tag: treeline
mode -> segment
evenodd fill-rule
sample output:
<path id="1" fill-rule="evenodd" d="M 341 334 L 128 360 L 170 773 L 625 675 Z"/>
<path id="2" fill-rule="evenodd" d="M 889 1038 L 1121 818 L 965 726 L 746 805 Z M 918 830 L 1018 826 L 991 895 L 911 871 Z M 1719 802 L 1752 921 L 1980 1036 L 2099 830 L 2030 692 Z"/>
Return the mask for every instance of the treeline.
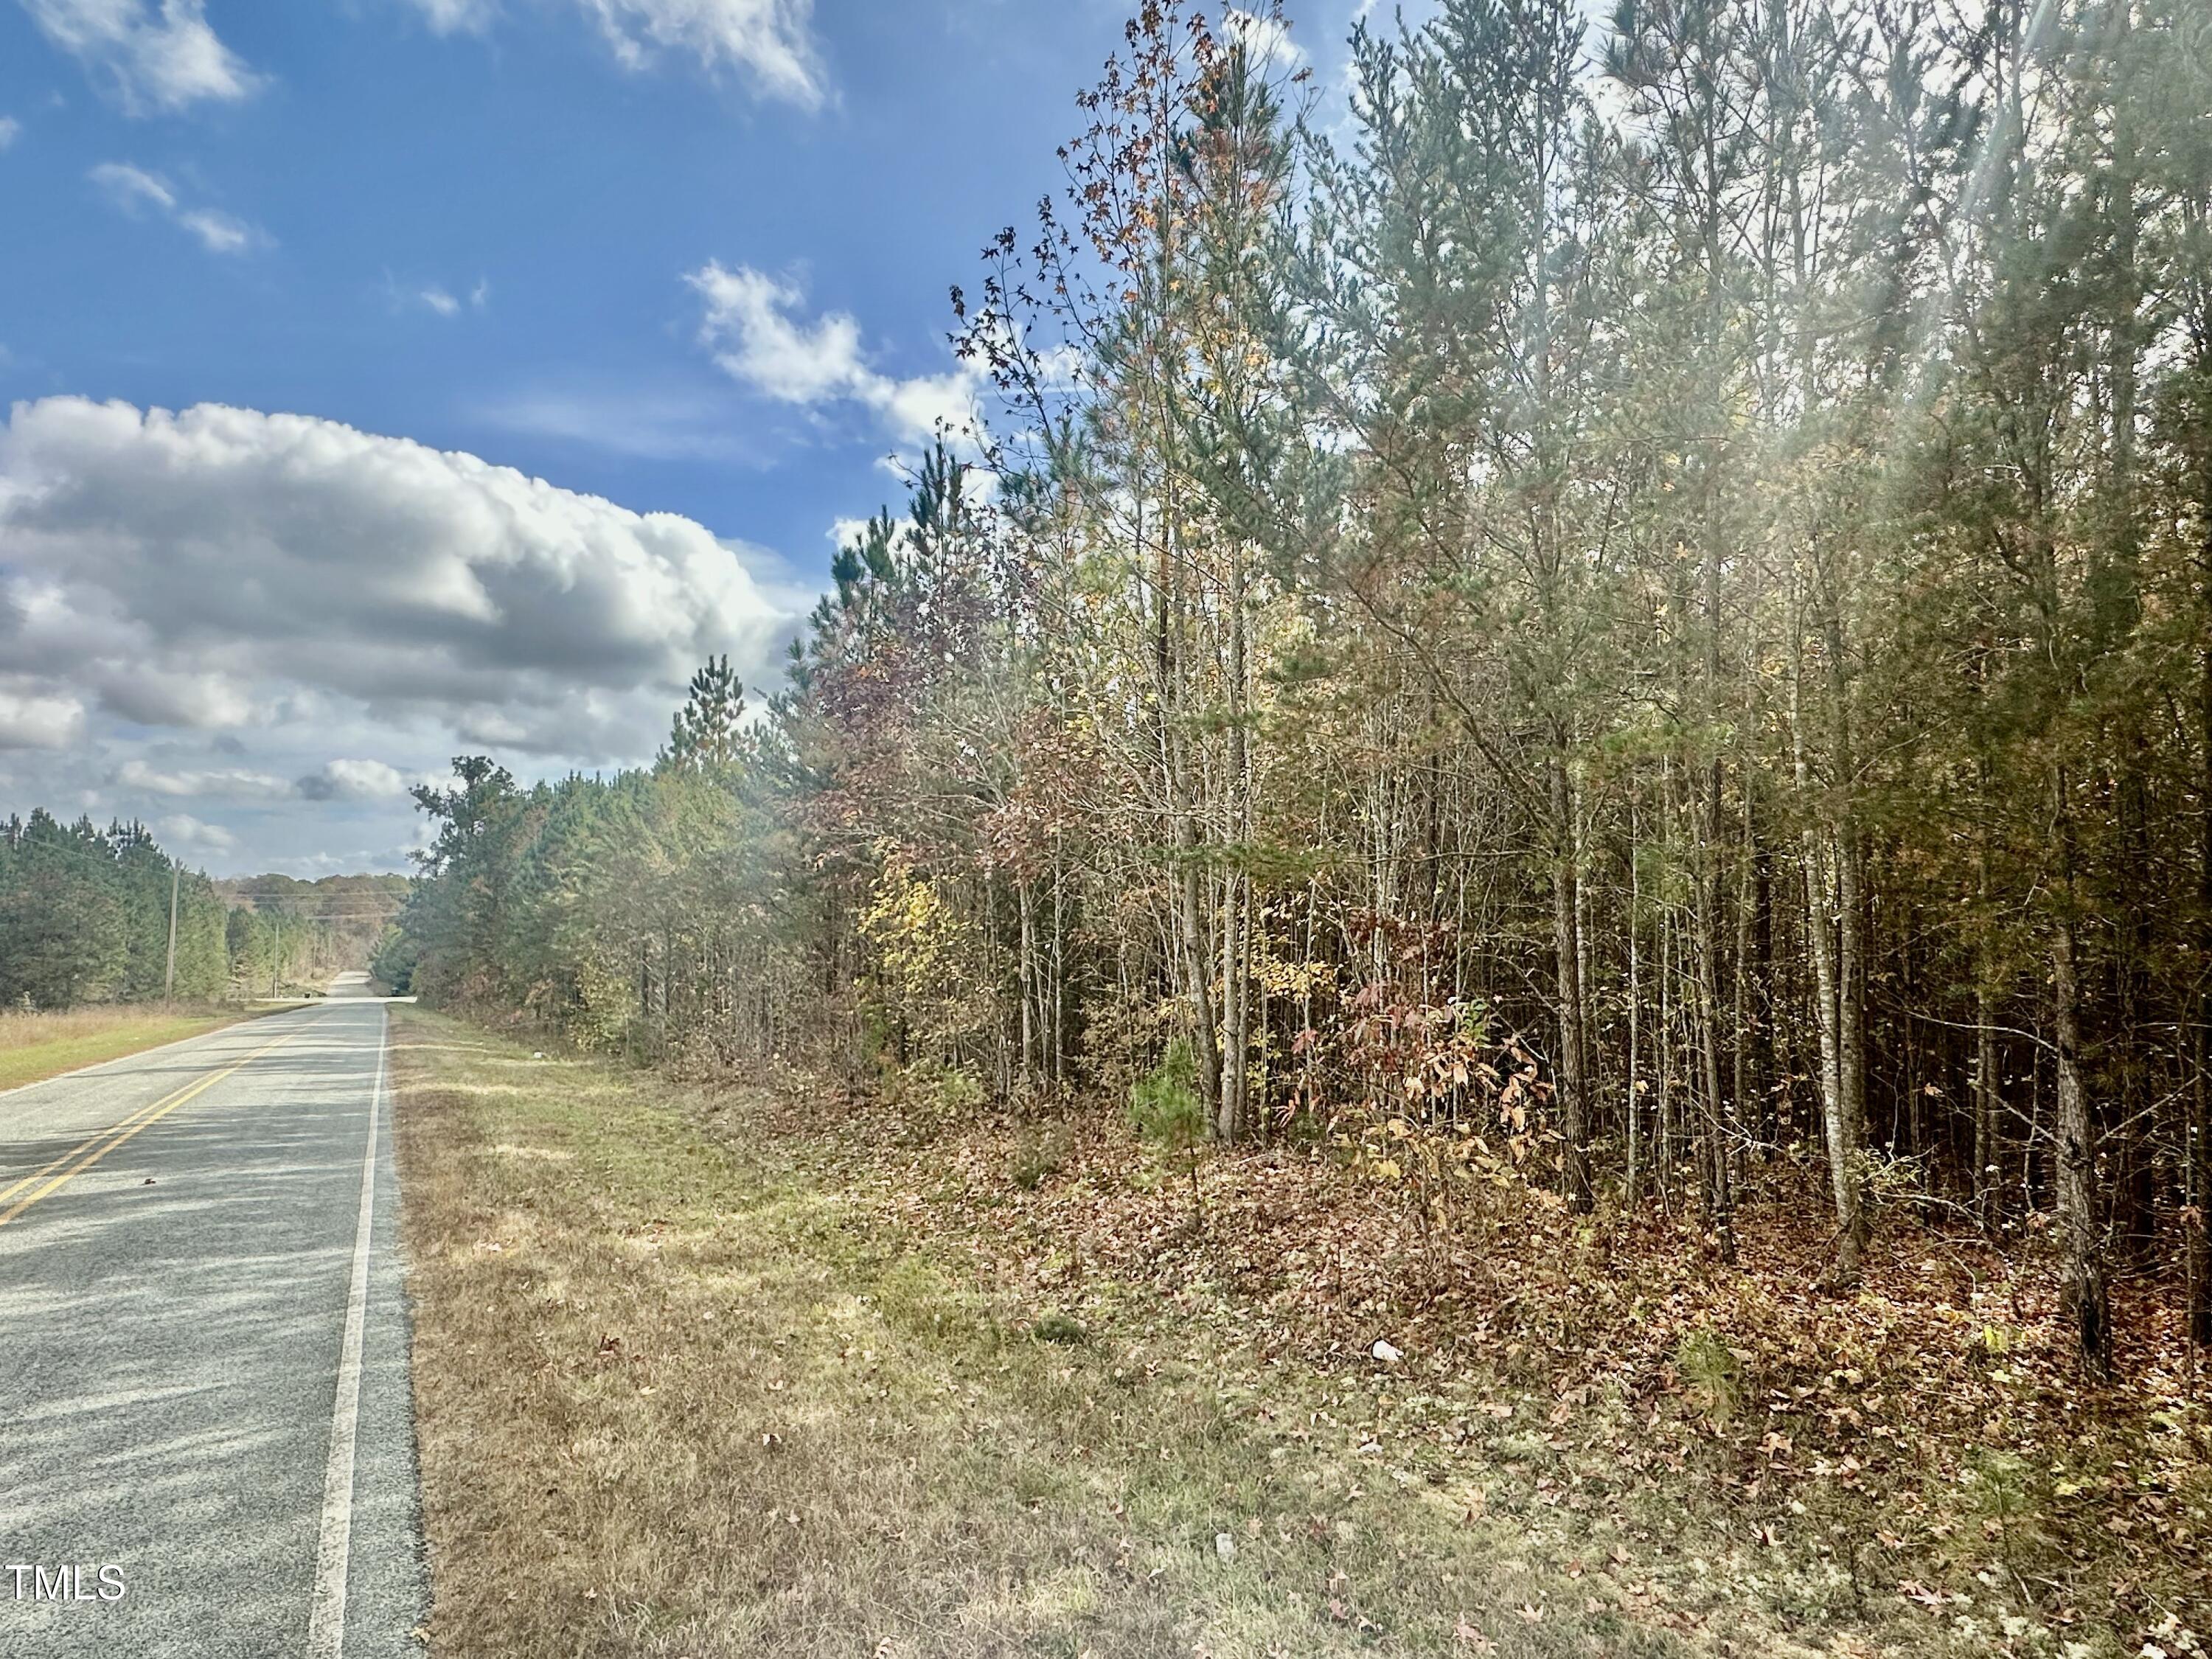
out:
<path id="1" fill-rule="evenodd" d="M 1355 33 L 1348 117 L 1319 121 L 1269 20 L 1146 4 L 1063 154 L 1070 189 L 991 246 L 979 291 L 953 294 L 963 352 L 991 371 L 1004 413 L 923 463 L 904 519 L 879 518 L 846 550 L 765 718 L 748 725 L 726 665 L 709 665 L 653 770 L 520 790 L 486 759 L 420 799 L 440 828 L 392 958 L 429 995 L 523 1010 L 589 1042 L 719 1066 L 803 1059 L 940 1097 L 1187 1097 L 1221 1141 L 1317 1133 L 1441 1219 L 1457 1186 L 1516 1169 L 1572 1206 L 1696 1206 L 1726 1255 L 1741 1192 L 1818 1178 L 1832 1213 L 1836 1280 L 1854 1277 L 1880 1205 L 2058 1247 L 2069 1321 L 2092 1368 L 2112 1364 L 2111 1277 L 2164 1274 L 2212 1340 L 2204 1227 L 2212 1022 L 2212 43 L 2201 0 L 1629 0 L 1593 35 L 1571 0 L 1447 0 L 1432 23 Z"/>
<path id="2" fill-rule="evenodd" d="M 362 965 L 405 896 L 405 877 L 340 878 L 311 884 L 275 876 L 223 884 L 185 868 L 161 848 L 144 824 L 114 823 L 102 831 L 88 817 L 66 826 L 40 808 L 26 818 L 12 816 L 0 825 L 0 1007 L 64 1009 L 86 1004 L 162 999 L 199 1001 L 276 994 L 277 988 L 317 988 L 342 968 Z M 173 968 L 170 957 L 172 896 L 175 906 Z M 367 915 L 368 896 L 380 907 Z"/>

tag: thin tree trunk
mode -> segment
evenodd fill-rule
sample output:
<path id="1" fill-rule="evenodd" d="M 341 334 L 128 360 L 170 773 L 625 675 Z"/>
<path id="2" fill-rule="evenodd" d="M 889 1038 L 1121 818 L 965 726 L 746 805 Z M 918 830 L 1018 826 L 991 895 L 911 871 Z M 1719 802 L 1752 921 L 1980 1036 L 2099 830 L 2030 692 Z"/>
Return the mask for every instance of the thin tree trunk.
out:
<path id="1" fill-rule="evenodd" d="M 1020 1010 L 1020 1075 L 1024 1086 L 1033 1086 L 1036 1079 L 1036 1035 L 1034 1019 L 1036 959 L 1032 894 L 1026 878 L 1016 881 L 1019 934 L 1019 958 L 1017 978 Z"/>
<path id="2" fill-rule="evenodd" d="M 2188 1328 L 2194 1344 L 2212 1347 L 2212 442 L 2209 442 L 2200 494 L 2208 527 L 2201 551 L 2203 641 L 2200 656 L 2200 809 L 2198 969 L 2202 988 L 2197 1008 L 2197 1067 L 2188 1148 L 2192 1216 L 2190 1227 Z M 2199 359 L 2199 369 L 2212 377 L 2212 350 Z"/>
<path id="3" fill-rule="evenodd" d="M 1997 1072 L 1998 1051 L 1993 1025 L 1995 1009 L 1990 990 L 1985 982 L 1976 985 L 1977 1025 L 1974 1067 L 1974 1206 L 1978 1223 L 1985 1232 L 1994 1234 L 1998 1227 L 2001 1190 L 1998 1134 L 2002 1094 Z"/>
<path id="4" fill-rule="evenodd" d="M 1249 987 L 1251 884 L 1249 872 L 1242 867 L 1252 830 L 1249 742 L 1247 729 L 1246 556 L 1240 543 L 1230 550 L 1227 787 L 1231 836 L 1237 841 L 1239 866 L 1225 878 L 1223 930 L 1224 1025 L 1217 1130 L 1221 1139 L 1232 1143 L 1243 1139 L 1248 1130 L 1246 1099 L 1249 1081 Z"/>
<path id="5" fill-rule="evenodd" d="M 1840 617 L 1832 596 L 1826 610 L 1823 628 L 1829 685 L 1834 831 L 1837 960 L 1834 983 L 1838 1036 L 1838 1080 L 1845 1144 L 1851 1155 L 1851 1218 L 1856 1235 L 1850 1270 L 1855 1276 L 1870 1227 L 1863 1187 L 1867 1127 L 1863 984 L 1863 911 L 1856 805 L 1856 761 L 1850 709 L 1850 687 Z"/>
<path id="6" fill-rule="evenodd" d="M 1790 716 L 1796 785 L 1803 818 L 1801 860 L 1805 889 L 1808 939 L 1814 971 L 1814 996 L 1820 1048 L 1823 1124 L 1838 1232 L 1838 1254 L 1833 1274 L 1838 1284 L 1854 1283 L 1863 1270 L 1865 1230 L 1862 1194 L 1863 1122 L 1852 1109 L 1856 1098 L 1845 1086 L 1837 910 L 1840 908 L 1832 896 L 1829 849 L 1813 799 L 1802 706 L 1802 635 L 1796 629 L 1790 690 Z"/>
<path id="7" fill-rule="evenodd" d="M 1571 785 L 1563 756 L 1554 755 L 1551 769 L 1551 793 L 1556 842 L 1553 888 L 1553 933 L 1559 1027 L 1559 1055 L 1555 1071 L 1565 1147 L 1562 1170 L 1569 1203 L 1576 1211 L 1588 1211 L 1594 1202 L 1589 1155 L 1589 1130 L 1583 1048 L 1585 1027 L 1577 927 L 1577 869 L 1573 841 L 1574 820 Z"/>
<path id="8" fill-rule="evenodd" d="M 1735 1034 L 1731 1097 L 1739 1121 L 1750 1114 L 1755 1096 L 1755 1061 L 1751 980 L 1755 910 L 1756 831 L 1753 820 L 1752 779 L 1747 769 L 1744 771 L 1735 938 L 1731 987 L 1732 1006 L 1731 1020 Z"/>
<path id="9" fill-rule="evenodd" d="M 1632 1206 L 1639 1196 L 1639 1120 L 1641 988 L 1639 948 L 1641 899 L 1640 888 L 1638 799 L 1632 789 L 1630 799 L 1629 850 L 1630 902 L 1627 921 L 1628 963 L 1628 1044 L 1625 1107 L 1627 1134 L 1626 1190 L 1627 1202 Z"/>
<path id="10" fill-rule="evenodd" d="M 1176 638 L 1175 571 L 1169 542 L 1170 520 L 1164 520 L 1158 538 L 1156 655 L 1161 703 L 1160 735 L 1178 865 L 1176 886 L 1182 991 L 1190 1002 L 1200 1081 L 1210 1120 L 1218 1113 L 1221 1061 L 1218 1020 L 1211 988 L 1212 957 L 1200 857 L 1201 841 L 1189 774 L 1188 741 L 1182 725 L 1187 714 L 1187 670 Z"/>
<path id="11" fill-rule="evenodd" d="M 2109 1376 L 2112 1363 L 2108 1295 L 2097 1237 L 2094 1196 L 2094 1142 L 2081 1066 L 2075 933 L 2070 907 L 2071 870 L 2067 873 L 2053 939 L 2053 1008 L 2057 1054 L 2057 1196 L 2063 1250 L 2062 1306 L 2074 1325 L 2078 1352 L 2087 1368 L 2098 1376 Z M 2062 795 L 2066 787 L 2063 769 L 2057 784 Z"/>
<path id="12" fill-rule="evenodd" d="M 1696 1041 L 1701 1074 L 1701 1183 L 1705 1206 L 1723 1261 L 1733 1261 L 1735 1255 L 1729 1176 L 1724 1127 L 1725 1104 L 1722 1094 L 1715 953 L 1717 928 L 1711 910 L 1717 902 L 1713 878 L 1709 873 L 1699 878 L 1695 999 Z"/>

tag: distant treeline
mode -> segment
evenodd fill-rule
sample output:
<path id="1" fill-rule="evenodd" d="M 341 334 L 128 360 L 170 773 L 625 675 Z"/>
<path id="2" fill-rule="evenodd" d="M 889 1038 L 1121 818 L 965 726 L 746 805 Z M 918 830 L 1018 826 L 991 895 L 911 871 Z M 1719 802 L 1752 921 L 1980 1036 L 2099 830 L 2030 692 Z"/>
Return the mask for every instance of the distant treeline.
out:
<path id="1" fill-rule="evenodd" d="M 279 933 L 283 939 L 283 972 L 301 984 L 319 986 L 340 971 L 367 966 L 406 900 L 410 880 L 401 875 L 337 875 L 309 882 L 276 873 L 217 880 L 215 889 L 231 908 L 233 941 L 249 941 L 265 951 L 257 958 L 260 981 L 264 981 Z"/>
<path id="2" fill-rule="evenodd" d="M 180 866 L 142 823 L 114 822 L 102 831 L 88 817 L 66 825 L 41 808 L 0 823 L 0 1006 L 55 1009 L 91 1003 L 161 999 L 207 1000 L 319 984 L 343 968 L 362 965 L 407 890 L 404 877 L 337 877 L 311 884 L 271 875 L 220 882 Z M 176 904 L 173 981 L 168 963 L 173 887 Z"/>

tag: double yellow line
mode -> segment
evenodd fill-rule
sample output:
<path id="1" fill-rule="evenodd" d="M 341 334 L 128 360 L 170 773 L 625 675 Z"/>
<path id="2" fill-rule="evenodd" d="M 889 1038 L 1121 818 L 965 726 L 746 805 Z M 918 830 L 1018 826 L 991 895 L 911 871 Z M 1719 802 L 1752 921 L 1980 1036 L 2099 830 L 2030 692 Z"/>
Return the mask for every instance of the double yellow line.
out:
<path id="1" fill-rule="evenodd" d="M 229 1066 L 216 1070 L 132 1113 L 0 1191 L 0 1226 L 3 1226 L 151 1125 L 256 1060 L 301 1035 L 307 1026 L 303 1025 L 286 1033 Z"/>

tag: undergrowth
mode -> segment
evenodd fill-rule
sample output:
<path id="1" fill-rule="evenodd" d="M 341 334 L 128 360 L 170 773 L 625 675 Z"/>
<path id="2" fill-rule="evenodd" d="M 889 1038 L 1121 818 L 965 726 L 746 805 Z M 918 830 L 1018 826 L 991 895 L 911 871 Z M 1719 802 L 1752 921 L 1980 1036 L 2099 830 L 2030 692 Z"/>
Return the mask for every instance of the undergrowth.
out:
<path id="1" fill-rule="evenodd" d="M 1051 1124 L 1063 1152 L 1049 1177 L 1007 1180 L 1007 1151 L 1042 1133 L 1036 1124 L 975 1118 L 915 1148 L 887 1132 L 873 1103 L 782 1091 L 778 1130 L 826 1182 L 924 1237 L 963 1242 L 975 1282 L 1018 1305 L 1054 1305 L 1090 1326 L 1151 1321 L 1164 1340 L 1200 1331 L 1224 1365 L 1275 1389 L 1295 1372 L 1325 1389 L 1377 1382 L 1374 1440 L 1421 1464 L 1421 1480 L 1448 1483 L 1495 1460 L 1542 1506 L 1607 1518 L 1628 1534 L 1628 1558 L 1688 1550 L 1725 1595 L 1759 1607 L 1786 1628 L 1862 1633 L 1884 1644 L 2028 1654 L 2191 1654 L 2212 1644 L 2210 1433 L 2169 1286 L 2119 1286 L 2120 1378 L 2101 1384 L 2080 1374 L 2067 1346 L 2055 1261 L 2033 1243 L 2008 1249 L 1888 1210 L 1862 1282 L 1843 1293 L 1821 1289 L 1829 1247 L 1818 1196 L 1779 1167 L 1737 1218 L 1738 1259 L 1727 1263 L 1694 1218 L 1644 1207 L 1582 1216 L 1517 1179 L 1485 1183 L 1440 1227 L 1317 1146 L 1209 1157 L 1198 1175 L 1205 1232 L 1182 1224 L 1194 1200 L 1158 1177 L 1158 1152 L 1115 1123 L 1077 1116 Z M 1377 1369 L 1377 1342 L 1403 1358 Z"/>
<path id="2" fill-rule="evenodd" d="M 1498 1186 L 1440 1230 L 1312 1150 L 1196 1159 L 1205 1227 L 1195 1231 L 1185 1158 L 1128 1124 L 899 1113 L 805 1088 L 714 1090 L 531 1053 L 410 1009 L 394 1015 L 403 1180 L 419 1317 L 416 1367 L 435 1593 L 433 1650 L 447 1655 L 1149 1655 L 1998 1653 L 2066 1659 L 2196 1652 L 2205 1626 L 2203 1420 L 2158 1354 L 2153 1310 L 2130 1304 L 2131 1381 L 2090 1389 L 2060 1359 L 2047 1266 L 1892 1222 L 1854 1294 L 1815 1291 L 1821 1240 L 1786 1205 L 1747 1206 L 1733 1267 L 1679 1218 L 1569 1215 L 1539 1193 Z"/>

